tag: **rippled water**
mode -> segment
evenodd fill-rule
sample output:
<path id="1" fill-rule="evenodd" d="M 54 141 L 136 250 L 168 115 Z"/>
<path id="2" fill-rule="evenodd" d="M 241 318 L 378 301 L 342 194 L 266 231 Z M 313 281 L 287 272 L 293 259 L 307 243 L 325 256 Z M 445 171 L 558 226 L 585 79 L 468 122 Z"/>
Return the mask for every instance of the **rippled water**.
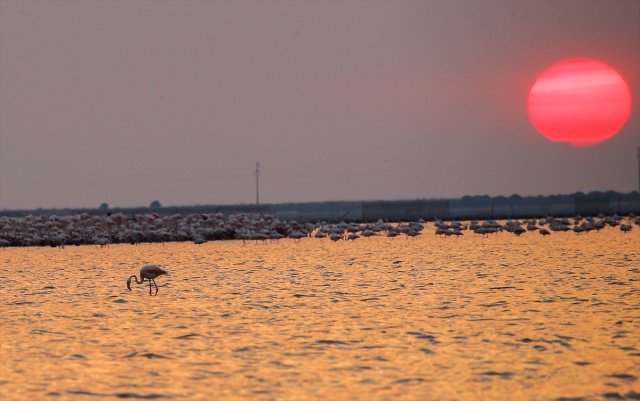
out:
<path id="1" fill-rule="evenodd" d="M 640 231 L 628 234 L 612 229 L 586 235 L 558 234 L 546 237 L 530 233 L 518 237 L 505 233 L 486 238 L 469 234 L 459 238 L 439 238 L 427 232 L 417 239 L 377 237 L 337 243 L 324 239 L 284 240 L 274 243 L 211 242 L 200 246 L 188 243 L 50 248 L 9 248 L 0 250 L 0 392 L 2 400 L 67 399 L 102 399 L 391 400 L 450 400 L 489 399 L 560 400 L 640 399 Z M 171 275 L 158 278 L 159 294 L 151 298 L 145 284 L 126 290 L 126 279 L 148 263 L 161 264 Z"/>

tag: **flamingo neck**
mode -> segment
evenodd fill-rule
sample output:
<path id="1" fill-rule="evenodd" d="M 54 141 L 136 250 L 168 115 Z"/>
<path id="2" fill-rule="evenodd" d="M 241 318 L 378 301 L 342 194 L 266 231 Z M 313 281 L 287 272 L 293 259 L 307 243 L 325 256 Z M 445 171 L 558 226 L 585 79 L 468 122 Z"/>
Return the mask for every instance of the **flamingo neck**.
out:
<path id="1" fill-rule="evenodd" d="M 141 277 L 141 279 L 139 282 L 136 275 L 133 275 L 128 279 L 128 283 L 130 283 L 132 279 L 134 279 L 136 283 L 136 284 L 140 284 L 144 283 L 145 278 Z"/>

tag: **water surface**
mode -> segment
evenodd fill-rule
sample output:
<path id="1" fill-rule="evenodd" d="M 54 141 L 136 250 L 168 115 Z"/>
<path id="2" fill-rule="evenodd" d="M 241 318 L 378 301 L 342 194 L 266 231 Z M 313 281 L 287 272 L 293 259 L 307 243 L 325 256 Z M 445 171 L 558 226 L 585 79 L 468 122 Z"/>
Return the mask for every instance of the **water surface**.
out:
<path id="1" fill-rule="evenodd" d="M 8 248 L 0 250 L 0 393 L 2 400 L 65 399 L 104 399 L 355 400 L 458 400 L 481 399 L 567 400 L 640 399 L 640 232 L 625 234 L 613 228 L 590 234 L 561 233 L 545 237 L 530 232 L 519 237 L 504 233 L 485 238 L 468 233 L 458 238 L 439 238 L 427 232 L 415 239 L 377 237 L 335 242 L 325 239 L 282 240 L 273 243 L 211 242 L 201 245 L 181 243 L 43 248 Z M 150 262 L 166 268 L 171 275 L 158 278 L 159 294 L 150 298 L 147 283 L 126 290 L 126 279 Z"/>

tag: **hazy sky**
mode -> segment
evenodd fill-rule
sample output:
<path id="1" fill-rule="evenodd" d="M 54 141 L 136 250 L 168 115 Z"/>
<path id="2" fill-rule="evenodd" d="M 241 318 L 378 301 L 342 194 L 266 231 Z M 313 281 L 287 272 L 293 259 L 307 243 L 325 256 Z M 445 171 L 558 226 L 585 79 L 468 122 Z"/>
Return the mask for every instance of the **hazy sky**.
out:
<path id="1" fill-rule="evenodd" d="M 460 197 L 466 195 L 541 195 L 613 190 L 627 193 L 638 189 L 637 149 L 640 144 L 640 1 L 633 1 L 268 1 L 0 1 L 0 209 L 95 207 L 106 201 L 111 207 L 147 206 L 156 199 L 164 205 L 255 203 L 255 164 L 260 163 L 260 203 L 276 203 L 336 200 L 380 200 Z M 597 58 L 617 69 L 628 82 L 633 100 L 631 117 L 617 136 L 597 146 L 579 147 L 548 141 L 530 124 L 526 108 L 528 92 L 539 73 L 556 62 L 575 57 Z"/>

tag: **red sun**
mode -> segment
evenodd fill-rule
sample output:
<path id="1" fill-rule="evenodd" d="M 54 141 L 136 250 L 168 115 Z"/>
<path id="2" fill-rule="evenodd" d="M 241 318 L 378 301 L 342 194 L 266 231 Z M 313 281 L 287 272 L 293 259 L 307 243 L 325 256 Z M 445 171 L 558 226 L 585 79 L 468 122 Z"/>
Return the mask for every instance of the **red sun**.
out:
<path id="1" fill-rule="evenodd" d="M 604 141 L 614 136 L 625 124 L 631 112 L 631 94 L 628 86 L 622 77 L 615 69 L 600 61 L 587 58 L 574 58 L 554 64 L 539 75 L 530 90 L 527 105 L 530 121 L 540 133 L 550 140 L 560 142 L 568 142 L 575 146 L 590 146 Z"/>

